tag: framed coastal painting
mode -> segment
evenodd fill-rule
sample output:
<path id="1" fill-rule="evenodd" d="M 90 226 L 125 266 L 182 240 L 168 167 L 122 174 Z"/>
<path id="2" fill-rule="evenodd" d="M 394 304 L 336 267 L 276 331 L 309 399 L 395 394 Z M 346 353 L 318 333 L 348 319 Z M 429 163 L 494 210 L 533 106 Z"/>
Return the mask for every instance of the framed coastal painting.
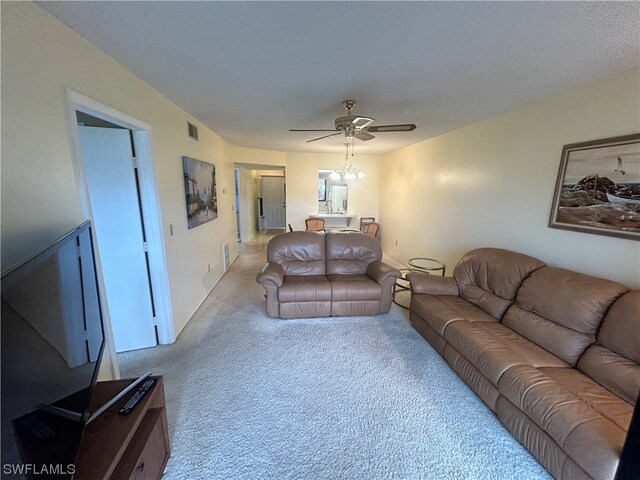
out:
<path id="1" fill-rule="evenodd" d="M 566 145 L 563 148 L 549 223 L 550 227 L 640 240 L 640 134 L 636 134 Z"/>
<path id="2" fill-rule="evenodd" d="M 218 218 L 218 213 L 215 165 L 189 157 L 182 156 L 187 213 L 188 228 L 191 229 L 205 223 Z"/>

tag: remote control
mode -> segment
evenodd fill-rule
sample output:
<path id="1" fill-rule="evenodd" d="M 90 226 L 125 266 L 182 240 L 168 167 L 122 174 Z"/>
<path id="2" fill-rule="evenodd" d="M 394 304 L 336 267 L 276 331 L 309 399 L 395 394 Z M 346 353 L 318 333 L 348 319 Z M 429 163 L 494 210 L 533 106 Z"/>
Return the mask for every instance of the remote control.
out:
<path id="1" fill-rule="evenodd" d="M 157 380 L 153 378 L 149 378 L 143 382 L 136 392 L 126 403 L 121 409 L 119 413 L 124 415 L 128 415 L 150 390 L 156 381 Z"/>

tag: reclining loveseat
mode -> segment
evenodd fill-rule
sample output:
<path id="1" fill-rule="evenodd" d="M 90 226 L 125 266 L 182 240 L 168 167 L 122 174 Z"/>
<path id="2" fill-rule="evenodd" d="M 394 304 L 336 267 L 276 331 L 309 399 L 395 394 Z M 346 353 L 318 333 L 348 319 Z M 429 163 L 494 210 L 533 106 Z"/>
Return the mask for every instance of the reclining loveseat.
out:
<path id="1" fill-rule="evenodd" d="M 267 312 L 270 317 L 289 318 L 370 315 L 389 312 L 391 304 L 392 287 L 400 272 L 381 261 L 382 253 L 379 242 L 373 237 L 359 233 L 336 232 L 324 234 L 307 231 L 281 233 L 270 240 L 267 249 L 267 263 L 257 275 L 257 281 L 265 287 Z"/>
<path id="2" fill-rule="evenodd" d="M 408 274 L 412 291 L 410 318 L 414 327 L 445 359 L 458 374 L 493 411 L 514 436 L 537 458 L 554 477 L 561 479 L 610 479 L 614 477 L 640 387 L 640 290 L 631 291 L 621 284 L 558 268 L 548 267 L 540 260 L 523 254 L 495 248 L 483 248 L 467 253 L 456 266 L 452 277 L 431 276 L 415 273 Z"/>

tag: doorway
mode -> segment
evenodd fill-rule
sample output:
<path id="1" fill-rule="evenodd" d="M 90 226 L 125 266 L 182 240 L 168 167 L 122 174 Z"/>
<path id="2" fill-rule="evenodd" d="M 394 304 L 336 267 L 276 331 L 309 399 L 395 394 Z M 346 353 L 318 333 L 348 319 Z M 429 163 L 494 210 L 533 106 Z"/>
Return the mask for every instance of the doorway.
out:
<path id="1" fill-rule="evenodd" d="M 117 352 L 153 346 L 159 343 L 172 343 L 175 339 L 160 214 L 156 191 L 149 137 L 150 126 L 67 88 L 67 97 L 70 116 L 86 125 L 80 127 L 74 121 L 71 129 L 74 151 L 74 167 L 85 217 L 91 219 L 95 226 L 93 239 L 96 246 L 99 288 L 103 301 L 106 334 L 113 339 L 112 349 Z M 94 126 L 87 126 L 86 118 L 94 118 Z"/>
<path id="2" fill-rule="evenodd" d="M 286 203 L 285 178 L 280 176 L 261 176 L 260 183 L 264 209 L 264 227 L 267 229 L 278 229 L 285 228 L 286 220 Z"/>
<path id="3" fill-rule="evenodd" d="M 234 179 L 236 190 L 236 208 L 238 237 L 241 244 L 249 243 L 257 233 L 263 232 L 266 228 L 279 229 L 284 229 L 286 218 L 286 207 L 285 196 L 286 192 L 285 171 L 284 166 L 252 164 L 235 162 L 234 167 Z M 277 178 L 279 196 L 277 201 L 280 207 L 280 227 L 270 227 L 266 220 L 266 206 L 265 191 L 262 178 Z"/>

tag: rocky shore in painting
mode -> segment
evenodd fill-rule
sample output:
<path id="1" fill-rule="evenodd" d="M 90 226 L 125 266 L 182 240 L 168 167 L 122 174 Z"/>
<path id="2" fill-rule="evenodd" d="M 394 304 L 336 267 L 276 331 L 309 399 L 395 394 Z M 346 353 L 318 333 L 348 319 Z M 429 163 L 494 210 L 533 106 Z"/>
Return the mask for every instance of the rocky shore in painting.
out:
<path id="1" fill-rule="evenodd" d="M 600 177 L 594 175 L 585 177 L 573 186 L 564 185 L 561 191 L 558 211 L 556 221 L 561 223 L 621 230 L 635 232 L 640 232 L 640 184 L 617 184 L 606 177 Z"/>

